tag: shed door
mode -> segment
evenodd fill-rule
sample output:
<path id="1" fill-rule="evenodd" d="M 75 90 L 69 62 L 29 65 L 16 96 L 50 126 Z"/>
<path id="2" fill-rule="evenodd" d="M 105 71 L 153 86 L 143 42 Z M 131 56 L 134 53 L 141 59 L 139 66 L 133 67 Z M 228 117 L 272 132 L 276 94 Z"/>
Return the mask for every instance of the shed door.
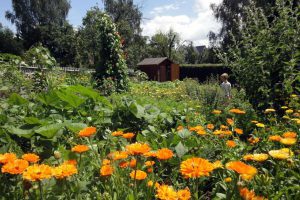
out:
<path id="1" fill-rule="evenodd" d="M 171 66 L 172 65 L 168 64 L 166 66 L 166 81 L 171 81 Z"/>

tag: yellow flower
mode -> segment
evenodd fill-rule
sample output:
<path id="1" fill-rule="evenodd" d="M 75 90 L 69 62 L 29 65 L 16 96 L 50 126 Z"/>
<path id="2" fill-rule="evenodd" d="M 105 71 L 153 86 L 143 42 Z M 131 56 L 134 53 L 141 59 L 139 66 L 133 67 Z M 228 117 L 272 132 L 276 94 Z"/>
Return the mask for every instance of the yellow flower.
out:
<path id="1" fill-rule="evenodd" d="M 155 195 L 158 199 L 163 200 L 177 200 L 177 193 L 173 188 L 173 187 L 166 185 L 162 185 L 158 187 L 157 188 L 156 195 Z"/>
<path id="2" fill-rule="evenodd" d="M 244 156 L 243 159 L 243 160 L 250 161 L 248 160 L 253 161 L 262 162 L 268 159 L 268 154 L 248 154 Z"/>
<path id="3" fill-rule="evenodd" d="M 289 109 L 285 111 L 286 114 L 290 114 L 294 112 L 292 109 Z"/>
<path id="4" fill-rule="evenodd" d="M 234 131 L 238 134 L 240 135 L 243 134 L 243 130 L 238 128 L 235 128 Z"/>
<path id="5" fill-rule="evenodd" d="M 286 106 L 282 106 L 281 109 L 288 109 L 288 107 Z"/>
<path id="6" fill-rule="evenodd" d="M 275 112 L 275 109 L 269 108 L 270 109 L 266 109 L 265 112 L 266 113 L 270 113 Z"/>
<path id="7" fill-rule="evenodd" d="M 238 109 L 233 109 L 229 110 L 230 113 L 239 114 L 245 114 L 246 112 L 242 110 Z"/>
<path id="8" fill-rule="evenodd" d="M 212 163 L 213 165 L 213 167 L 214 169 L 223 168 L 223 165 L 221 161 L 219 160 L 216 161 Z"/>
<path id="9" fill-rule="evenodd" d="M 283 160 L 286 159 L 290 158 L 294 155 L 292 151 L 291 150 L 287 148 L 282 148 L 284 149 L 274 150 L 269 151 L 269 155 L 274 158 L 277 159 Z"/>
<path id="10" fill-rule="evenodd" d="M 110 165 L 103 165 L 100 170 L 101 177 L 102 176 L 111 176 L 114 170 L 112 166 Z"/>
<path id="11" fill-rule="evenodd" d="M 23 173 L 23 179 L 25 179 L 31 181 L 39 181 L 44 179 L 48 179 L 51 178 L 52 174 L 52 168 L 49 166 L 44 164 L 38 165 L 39 164 L 34 164 L 34 165 L 27 167 L 25 171 Z"/>
<path id="12" fill-rule="evenodd" d="M 126 159 L 128 157 L 128 153 L 124 151 L 117 151 L 112 153 L 111 152 L 110 157 L 111 159 L 116 160 Z"/>
<path id="13" fill-rule="evenodd" d="M 230 118 L 227 118 L 226 121 L 229 125 L 233 125 L 234 124 L 234 120 Z"/>
<path id="14" fill-rule="evenodd" d="M 285 138 L 296 138 L 297 137 L 297 133 L 295 132 L 285 132 L 282 136 Z"/>
<path id="15" fill-rule="evenodd" d="M 81 153 L 85 152 L 89 150 L 89 147 L 85 145 L 78 145 L 74 146 L 71 150 L 73 152 L 77 153 Z"/>
<path id="16" fill-rule="evenodd" d="M 228 177 L 223 180 L 227 183 L 228 183 L 232 181 L 232 178 L 230 177 Z"/>
<path id="17" fill-rule="evenodd" d="M 206 125 L 207 129 L 212 130 L 214 129 L 214 125 L 212 124 L 208 124 Z"/>
<path id="18" fill-rule="evenodd" d="M 122 136 L 123 135 L 123 131 L 114 131 L 113 133 L 112 131 L 112 136 L 117 136 L 115 137 L 119 136 Z"/>
<path id="19" fill-rule="evenodd" d="M 264 128 L 265 126 L 265 125 L 261 123 L 257 123 L 256 126 L 260 128 Z"/>
<path id="20" fill-rule="evenodd" d="M 280 144 L 281 143 L 285 145 L 292 145 L 296 144 L 297 140 L 296 138 L 283 138 L 280 140 Z"/>
<path id="21" fill-rule="evenodd" d="M 60 179 L 66 178 L 75 174 L 77 174 L 78 171 L 77 170 L 76 166 L 72 164 L 63 164 L 59 166 L 54 168 L 52 171 L 52 174 L 55 178 Z"/>
<path id="22" fill-rule="evenodd" d="M 282 139 L 281 136 L 277 135 L 273 135 L 269 136 L 269 139 L 267 140 L 272 141 L 278 141 L 278 142 Z"/>
<path id="23" fill-rule="evenodd" d="M 236 143 L 232 140 L 228 140 L 226 143 L 226 144 L 229 148 L 233 148 L 236 147 Z"/>
<path id="24" fill-rule="evenodd" d="M 0 154 L 0 163 L 5 164 L 9 162 L 11 162 L 15 160 L 16 158 L 17 160 L 17 156 L 13 153 L 6 153 L 4 154 Z"/>
<path id="25" fill-rule="evenodd" d="M 150 187 L 152 187 L 154 183 L 153 184 L 153 180 L 152 182 L 151 180 L 147 182 L 147 186 Z"/>
<path id="26" fill-rule="evenodd" d="M 38 155 L 31 153 L 27 153 L 29 154 L 25 154 L 22 156 L 22 160 L 23 159 L 29 162 L 34 163 L 38 162 L 40 159 Z"/>
<path id="27" fill-rule="evenodd" d="M 213 110 L 212 113 L 215 114 L 221 114 L 223 112 L 219 110 Z"/>
<path id="28" fill-rule="evenodd" d="M 23 172 L 29 165 L 28 161 L 20 159 L 16 159 L 12 161 L 7 163 L 6 164 L 2 166 L 1 172 L 3 173 L 16 174 L 22 174 Z"/>
<path id="29" fill-rule="evenodd" d="M 121 136 L 124 138 L 127 139 L 131 139 L 136 135 L 134 133 L 125 133 Z"/>
<path id="30" fill-rule="evenodd" d="M 145 164 L 145 166 L 150 167 L 154 165 L 156 163 L 153 161 L 146 161 Z"/>

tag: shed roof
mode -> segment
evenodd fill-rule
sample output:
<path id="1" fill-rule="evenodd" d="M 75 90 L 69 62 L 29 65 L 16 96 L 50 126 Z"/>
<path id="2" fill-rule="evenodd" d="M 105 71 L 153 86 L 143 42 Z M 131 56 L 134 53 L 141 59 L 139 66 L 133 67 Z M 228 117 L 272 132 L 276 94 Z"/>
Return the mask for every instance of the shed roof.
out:
<path id="1" fill-rule="evenodd" d="M 136 65 L 139 65 L 137 66 L 150 65 L 158 65 L 165 61 L 166 60 L 170 60 L 168 61 L 173 62 L 166 57 L 161 57 L 159 58 L 147 58 L 142 61 Z"/>

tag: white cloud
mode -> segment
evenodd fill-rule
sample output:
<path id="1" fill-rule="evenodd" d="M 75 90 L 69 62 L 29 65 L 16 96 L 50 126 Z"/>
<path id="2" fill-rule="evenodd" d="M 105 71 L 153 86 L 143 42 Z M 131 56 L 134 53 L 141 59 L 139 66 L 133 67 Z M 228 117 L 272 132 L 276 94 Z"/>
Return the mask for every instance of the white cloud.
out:
<path id="1" fill-rule="evenodd" d="M 163 5 L 165 6 L 156 7 L 150 12 L 151 14 L 158 15 L 162 13 L 163 12 L 164 12 L 172 10 L 177 10 L 179 9 L 179 5 L 174 3 L 175 4 Z"/>
<path id="2" fill-rule="evenodd" d="M 144 35 L 151 36 L 155 34 L 159 30 L 166 32 L 171 28 L 180 34 L 182 40 L 186 40 L 193 41 L 195 45 L 209 45 L 208 35 L 209 31 L 216 31 L 220 28 L 220 24 L 216 21 L 210 8 L 210 3 L 219 3 L 223 0 L 194 0 L 194 4 L 191 4 L 192 9 L 196 15 L 190 18 L 189 13 L 182 15 L 176 15 L 174 16 L 157 14 L 153 19 L 146 21 L 142 24 L 143 32 Z M 155 9 L 154 7 L 153 12 L 155 11 L 156 7 Z M 164 5 L 160 8 L 165 7 Z"/>

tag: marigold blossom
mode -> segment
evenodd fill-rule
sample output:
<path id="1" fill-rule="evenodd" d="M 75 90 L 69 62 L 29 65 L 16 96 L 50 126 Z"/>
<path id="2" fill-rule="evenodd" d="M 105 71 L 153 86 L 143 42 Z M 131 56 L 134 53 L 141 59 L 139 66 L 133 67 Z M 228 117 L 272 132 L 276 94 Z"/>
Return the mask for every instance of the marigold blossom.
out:
<path id="1" fill-rule="evenodd" d="M 289 145 L 288 146 L 296 144 L 297 140 L 296 138 L 283 138 L 280 140 L 280 144 L 281 143 L 285 145 Z"/>
<path id="2" fill-rule="evenodd" d="M 130 173 L 130 177 L 133 179 L 139 180 L 143 180 L 147 177 L 147 173 L 143 171 L 139 170 L 135 170 Z"/>
<path id="3" fill-rule="evenodd" d="M 212 124 L 208 124 L 206 125 L 207 129 L 212 130 L 214 129 L 214 125 Z"/>
<path id="4" fill-rule="evenodd" d="M 146 153 L 150 151 L 151 149 L 148 144 L 144 143 L 136 143 L 138 142 L 131 144 L 126 146 L 126 148 L 127 152 L 131 155 L 141 155 Z"/>
<path id="5" fill-rule="evenodd" d="M 110 155 L 111 159 L 116 160 L 126 159 L 128 157 L 128 153 L 124 151 L 115 151 L 117 152 L 112 152 Z"/>
<path id="6" fill-rule="evenodd" d="M 121 136 L 124 138 L 127 139 L 131 139 L 136 135 L 134 133 L 125 133 Z"/>
<path id="7" fill-rule="evenodd" d="M 235 141 L 231 140 L 228 140 L 226 143 L 226 144 L 229 148 L 233 148 L 237 146 L 236 145 Z"/>
<path id="8" fill-rule="evenodd" d="M 40 181 L 46 179 L 48 179 L 52 177 L 52 168 L 49 166 L 44 164 L 38 165 L 39 164 L 34 164 L 34 165 L 27 167 L 25 171 L 23 173 L 23 179 L 31 181 Z"/>
<path id="9" fill-rule="evenodd" d="M 296 132 L 292 132 L 288 131 L 290 132 L 285 132 L 282 136 L 285 138 L 296 138 L 297 137 L 297 133 Z"/>
<path id="10" fill-rule="evenodd" d="M 131 168 L 135 168 L 137 163 L 137 160 L 135 159 L 131 159 L 129 163 L 129 167 Z"/>
<path id="11" fill-rule="evenodd" d="M 268 154 L 248 154 L 244 156 L 243 159 L 244 160 L 249 161 L 253 161 L 262 162 L 268 159 Z"/>
<path id="12" fill-rule="evenodd" d="M 232 178 L 230 177 L 228 177 L 223 180 L 227 183 L 228 183 L 232 181 Z"/>
<path id="13" fill-rule="evenodd" d="M 145 166 L 150 167 L 154 165 L 156 163 L 153 161 L 146 161 L 145 164 Z"/>
<path id="14" fill-rule="evenodd" d="M 28 161 L 21 159 L 16 159 L 12 161 L 7 163 L 6 164 L 2 166 L 1 172 L 3 173 L 16 174 L 22 174 L 23 172 L 29 165 Z"/>
<path id="15" fill-rule="evenodd" d="M 214 110 L 213 109 L 212 114 L 221 114 L 223 112 L 219 110 Z"/>
<path id="16" fill-rule="evenodd" d="M 127 161 L 123 161 L 119 163 L 119 167 L 121 168 L 125 168 L 128 167 L 129 163 Z"/>
<path id="17" fill-rule="evenodd" d="M 94 127 L 87 127 L 83 129 L 79 132 L 79 136 L 82 137 L 89 137 L 95 134 L 96 132 L 96 128 Z"/>
<path id="18" fill-rule="evenodd" d="M 156 154 L 156 157 L 160 160 L 167 160 L 173 157 L 174 154 L 173 153 L 170 149 L 164 148 L 163 149 L 159 149 Z"/>
<path id="19" fill-rule="evenodd" d="M 114 170 L 112 166 L 110 165 L 103 165 L 100 170 L 100 175 L 103 176 L 111 176 Z"/>
<path id="20" fill-rule="evenodd" d="M 191 194 L 189 189 L 187 187 L 186 189 L 180 190 L 177 191 L 177 196 L 178 200 L 187 200 L 191 199 Z"/>
<path id="21" fill-rule="evenodd" d="M 265 111 L 266 115 L 268 113 L 272 113 L 276 111 L 275 109 L 271 108 L 267 109 Z"/>
<path id="22" fill-rule="evenodd" d="M 52 174 L 55 178 L 60 179 L 66 178 L 78 173 L 77 167 L 75 165 L 71 164 L 63 164 L 57 167 L 53 168 L 52 173 Z"/>
<path id="23" fill-rule="evenodd" d="M 110 165 L 111 163 L 111 161 L 107 159 L 103 159 L 102 164 L 103 165 Z"/>
<path id="24" fill-rule="evenodd" d="M 233 109 L 229 110 L 230 113 L 239 114 L 245 114 L 246 112 L 242 110 L 238 109 Z"/>
<path id="25" fill-rule="evenodd" d="M 191 158 L 184 161 L 180 164 L 180 171 L 184 178 L 197 178 L 203 176 L 208 176 L 211 174 L 208 174 L 214 170 L 214 165 L 207 160 L 206 159 L 194 157 L 195 158 Z"/>
<path id="26" fill-rule="evenodd" d="M 0 163 L 5 164 L 9 162 L 11 162 L 16 159 L 17 159 L 17 158 L 16 154 L 12 153 L 6 153 L 4 154 L 0 154 Z"/>
<path id="27" fill-rule="evenodd" d="M 236 128 L 234 129 L 235 133 L 236 133 L 240 135 L 243 134 L 243 130 L 238 128 Z"/>
<path id="28" fill-rule="evenodd" d="M 155 197 L 161 200 L 177 200 L 177 193 L 173 188 L 173 187 L 166 185 L 161 185 L 158 187 L 157 188 Z"/>
<path id="29" fill-rule="evenodd" d="M 122 136 L 123 135 L 123 131 L 114 131 L 113 133 L 112 131 L 112 136 L 117 136 L 115 137 L 119 136 Z"/>
<path id="30" fill-rule="evenodd" d="M 282 160 L 286 159 L 291 158 L 294 154 L 291 150 L 287 148 L 283 148 L 283 149 L 276 150 L 272 150 L 268 152 L 270 156 L 276 159 Z"/>
<path id="31" fill-rule="evenodd" d="M 257 123 L 256 126 L 260 128 L 264 128 L 266 126 L 262 123 Z"/>
<path id="32" fill-rule="evenodd" d="M 81 153 L 85 152 L 89 150 L 89 147 L 85 145 L 78 145 L 74 146 L 71 150 L 73 152 L 77 153 Z"/>
<path id="33" fill-rule="evenodd" d="M 282 139 L 281 136 L 277 135 L 272 135 L 270 136 L 269 136 L 268 140 L 271 141 L 278 141 L 278 142 Z"/>
<path id="34" fill-rule="evenodd" d="M 230 118 L 227 118 L 226 121 L 228 124 L 232 126 L 234 124 L 234 120 Z"/>
<path id="35" fill-rule="evenodd" d="M 22 156 L 22 160 L 23 159 L 31 163 L 35 163 L 39 161 L 40 159 L 38 155 L 31 153 L 27 153 L 29 154 L 25 154 Z"/>
<path id="36" fill-rule="evenodd" d="M 286 114 L 290 114 L 294 112 L 292 109 L 289 109 L 285 111 Z"/>
<path id="37" fill-rule="evenodd" d="M 250 180 L 257 174 L 257 170 L 256 168 L 246 164 L 244 162 L 238 161 L 231 161 L 226 164 L 226 168 L 234 171 L 240 174 L 242 178 L 242 179 L 246 180 Z"/>

